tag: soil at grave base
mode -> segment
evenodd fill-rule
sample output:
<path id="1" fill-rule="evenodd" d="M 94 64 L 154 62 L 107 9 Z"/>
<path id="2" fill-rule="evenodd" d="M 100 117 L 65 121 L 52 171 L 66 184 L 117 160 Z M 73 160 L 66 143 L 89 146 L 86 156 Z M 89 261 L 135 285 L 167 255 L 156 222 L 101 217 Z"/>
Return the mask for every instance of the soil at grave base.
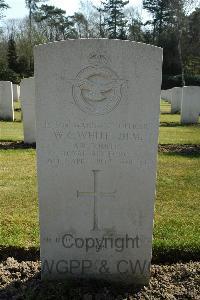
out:
<path id="1" fill-rule="evenodd" d="M 200 262 L 179 263 L 170 265 L 152 265 L 150 285 L 148 286 L 136 291 L 130 289 L 111 286 L 105 284 L 101 285 L 82 281 L 67 286 L 66 282 L 42 282 L 40 279 L 40 261 L 23 261 L 19 262 L 13 258 L 10 257 L 0 263 L 0 299 L 16 299 L 52 299 L 95 300 L 115 300 L 153 299 L 191 299 L 195 300 L 200 299 Z"/>
<path id="2" fill-rule="evenodd" d="M 35 143 L 31 144 L 27 144 L 22 141 L 0 141 L 0 150 L 3 149 L 3 150 L 16 149 L 23 149 L 34 148 L 34 149 L 36 148 L 36 144 Z"/>
<path id="3" fill-rule="evenodd" d="M 200 145 L 190 144 L 181 144 L 183 145 L 179 144 L 162 144 L 161 146 L 160 144 L 158 148 L 159 152 L 168 153 L 176 153 L 190 155 L 200 154 Z"/>

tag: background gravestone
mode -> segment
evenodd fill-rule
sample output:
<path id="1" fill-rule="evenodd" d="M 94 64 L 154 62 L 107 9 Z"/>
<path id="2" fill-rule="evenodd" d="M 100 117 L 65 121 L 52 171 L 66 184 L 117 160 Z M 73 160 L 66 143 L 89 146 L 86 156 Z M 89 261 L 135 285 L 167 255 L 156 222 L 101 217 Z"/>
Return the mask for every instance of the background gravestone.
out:
<path id="1" fill-rule="evenodd" d="M 38 176 L 40 211 L 42 278 L 65 278 L 69 277 L 100 278 L 127 283 L 143 284 L 148 282 L 152 248 L 152 234 L 154 206 L 157 146 L 159 122 L 162 52 L 160 48 L 144 44 L 117 40 L 86 39 L 84 40 L 70 40 L 37 46 L 35 52 L 36 113 Z"/>
<path id="2" fill-rule="evenodd" d="M 35 124 L 35 87 L 34 78 L 26 78 L 21 81 L 21 101 L 23 117 L 24 140 L 25 143 L 31 144 L 36 142 L 35 131 L 36 131 Z"/>
<path id="3" fill-rule="evenodd" d="M 181 123 L 184 124 L 189 124 L 198 123 L 200 111 L 200 87 L 198 86 L 185 86 L 183 89 L 183 97 L 181 107 Z"/>
<path id="4" fill-rule="evenodd" d="M 12 83 L 8 81 L 0 81 L 0 120 L 10 121 L 14 121 L 14 111 L 13 100 L 13 96 Z"/>
<path id="5" fill-rule="evenodd" d="M 176 113 L 181 111 L 181 106 L 182 98 L 183 88 L 179 87 L 175 87 L 171 89 L 172 96 L 171 97 L 171 114 Z"/>
<path id="6" fill-rule="evenodd" d="M 16 84 L 12 84 L 13 88 L 13 101 L 18 101 L 20 97 L 20 86 Z"/>
<path id="7" fill-rule="evenodd" d="M 161 93 L 161 99 L 162 99 L 168 102 L 169 103 L 171 103 L 172 92 L 171 89 L 166 89 L 168 90 L 162 90 Z"/>

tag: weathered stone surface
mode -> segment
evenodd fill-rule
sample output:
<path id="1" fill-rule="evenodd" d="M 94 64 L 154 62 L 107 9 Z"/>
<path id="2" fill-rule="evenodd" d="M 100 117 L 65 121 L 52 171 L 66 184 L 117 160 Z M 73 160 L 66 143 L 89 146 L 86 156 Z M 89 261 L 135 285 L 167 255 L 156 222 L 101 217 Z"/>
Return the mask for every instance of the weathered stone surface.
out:
<path id="1" fill-rule="evenodd" d="M 23 117 L 24 140 L 25 143 L 30 144 L 35 143 L 36 141 L 35 134 L 36 136 L 35 119 L 35 87 L 34 78 L 26 78 L 21 81 L 21 101 Z"/>
<path id="2" fill-rule="evenodd" d="M 171 101 L 171 114 L 176 113 L 181 111 L 181 105 L 183 92 L 183 88 L 179 87 L 175 87 L 171 89 L 172 94 Z"/>
<path id="3" fill-rule="evenodd" d="M 8 81 L 0 81 L 0 120 L 13 121 L 14 121 L 14 111 L 13 100 L 13 96 L 12 83 Z"/>
<path id="4" fill-rule="evenodd" d="M 13 101 L 18 101 L 20 97 L 20 86 L 16 84 L 12 84 L 13 88 Z"/>
<path id="5" fill-rule="evenodd" d="M 168 89 L 166 90 L 162 90 L 161 93 L 161 98 L 164 100 L 169 101 L 167 102 L 171 103 L 172 93 L 172 89 Z"/>
<path id="6" fill-rule="evenodd" d="M 183 89 L 183 97 L 181 107 L 181 123 L 183 124 L 187 124 L 198 123 L 200 111 L 200 87 L 198 86 L 185 86 Z"/>
<path id="7" fill-rule="evenodd" d="M 162 53 L 161 49 L 153 46 L 127 41 L 94 39 L 70 40 L 38 46 L 35 50 L 36 114 L 38 174 L 40 210 L 42 278 L 54 278 L 81 277 L 120 281 L 126 284 L 140 284 L 147 283 L 149 278 L 149 268 L 151 259 L 157 147 L 159 120 Z"/>

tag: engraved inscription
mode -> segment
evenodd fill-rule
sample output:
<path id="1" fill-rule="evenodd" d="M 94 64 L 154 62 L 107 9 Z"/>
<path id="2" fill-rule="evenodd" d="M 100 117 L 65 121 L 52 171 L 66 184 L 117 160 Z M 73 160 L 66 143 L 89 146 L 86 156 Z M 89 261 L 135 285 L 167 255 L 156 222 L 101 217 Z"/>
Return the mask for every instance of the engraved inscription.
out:
<path id="1" fill-rule="evenodd" d="M 152 161 L 148 161 L 140 158 L 140 147 L 142 144 L 144 150 L 146 145 L 152 140 L 152 131 L 153 123 L 137 123 L 127 122 L 124 120 L 113 122 L 108 120 L 102 124 L 100 121 L 88 121 L 84 120 L 74 121 L 71 119 L 67 119 L 62 121 L 57 120 L 53 122 L 49 120 L 44 120 L 43 129 L 47 131 L 54 136 L 54 142 L 64 145 L 57 150 L 58 151 L 49 152 L 47 162 L 49 167 L 58 168 L 62 168 L 71 165 L 83 166 L 84 165 L 94 163 L 100 167 L 107 165 L 115 164 L 133 166 L 137 169 L 145 170 L 151 168 L 153 163 Z M 126 147 L 126 145 L 130 145 L 130 147 Z"/>
<path id="2" fill-rule="evenodd" d="M 93 200 L 93 226 L 92 231 L 98 231 L 100 230 L 98 222 L 98 209 L 97 207 L 98 203 L 98 199 L 102 197 L 115 197 L 116 191 L 110 193 L 100 192 L 98 188 L 98 175 L 100 171 L 101 170 L 92 170 L 93 174 L 93 192 L 81 192 L 77 191 L 77 198 L 80 198 L 80 196 L 92 196 Z"/>

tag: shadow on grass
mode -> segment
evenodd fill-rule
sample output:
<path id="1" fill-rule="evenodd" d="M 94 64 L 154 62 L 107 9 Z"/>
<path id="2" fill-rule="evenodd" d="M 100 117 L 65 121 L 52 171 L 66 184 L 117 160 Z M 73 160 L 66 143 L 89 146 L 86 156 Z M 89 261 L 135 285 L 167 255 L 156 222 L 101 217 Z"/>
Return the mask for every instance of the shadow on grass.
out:
<path id="1" fill-rule="evenodd" d="M 163 115 L 171 115 L 171 112 L 169 111 L 161 111 L 160 114 Z"/>
<path id="2" fill-rule="evenodd" d="M 163 145 L 159 145 L 158 149 L 160 153 L 164 153 L 168 155 L 178 155 L 194 157 L 200 157 L 200 145 L 188 144 L 161 144 Z"/>
<path id="3" fill-rule="evenodd" d="M 36 143 L 31 144 L 27 144 L 22 141 L 0 141 L 0 150 L 8 150 L 25 149 L 35 149 L 36 147 Z"/>
<path id="4" fill-rule="evenodd" d="M 160 127 L 188 127 L 186 128 L 195 127 L 199 127 L 200 129 L 200 125 L 199 123 L 197 124 L 187 124 L 189 125 L 185 124 L 181 124 L 180 122 L 160 122 Z"/>
<path id="5" fill-rule="evenodd" d="M 13 257 L 20 262 L 23 261 L 32 260 L 30 261 L 35 261 L 39 260 L 40 254 L 39 249 L 35 247 L 28 248 L 9 246 L 0 246 L 0 261 L 6 260 L 9 257 Z"/>
<path id="6" fill-rule="evenodd" d="M 152 261 L 153 264 L 167 264 L 180 263 L 184 263 L 192 261 L 199 261 L 200 253 L 200 244 L 198 249 L 191 248 L 191 249 L 185 247 L 175 248 L 170 248 L 166 246 L 161 246 L 163 245 L 159 246 L 154 246 L 153 248 Z"/>
<path id="7" fill-rule="evenodd" d="M 161 263 L 169 263 L 188 262 L 192 260 L 195 261 L 199 261 L 200 253 L 200 245 L 199 248 L 188 248 L 186 247 L 172 248 L 165 246 L 160 245 L 162 246 L 154 246 L 153 249 L 152 259 L 152 263 L 160 264 Z M 0 246 L 0 261 L 6 260 L 9 257 L 14 257 L 17 261 L 21 262 L 22 261 L 38 261 L 40 258 L 40 254 L 39 249 L 35 247 L 29 248 L 18 247 L 10 246 Z"/>

